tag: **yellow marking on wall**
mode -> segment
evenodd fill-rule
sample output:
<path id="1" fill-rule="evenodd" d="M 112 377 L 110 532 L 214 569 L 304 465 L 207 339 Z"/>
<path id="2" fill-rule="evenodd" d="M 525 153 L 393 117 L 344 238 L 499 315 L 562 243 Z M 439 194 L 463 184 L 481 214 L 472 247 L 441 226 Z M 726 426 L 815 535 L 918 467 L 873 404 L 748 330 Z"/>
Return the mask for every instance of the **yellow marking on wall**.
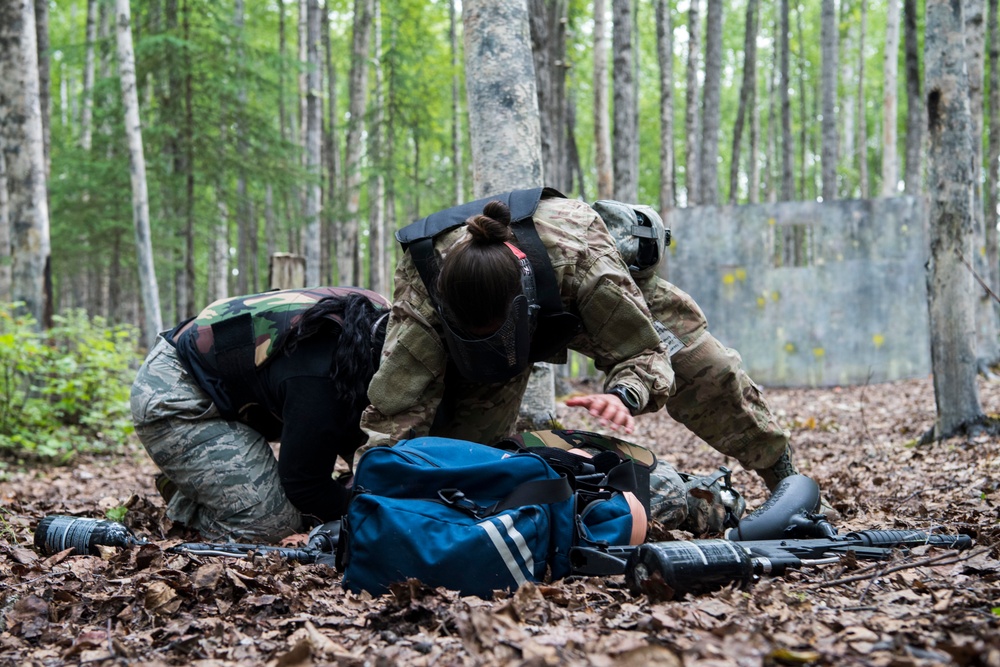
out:
<path id="1" fill-rule="evenodd" d="M 884 335 L 878 334 L 874 334 L 872 338 L 873 343 L 876 348 L 881 348 L 885 341 Z"/>

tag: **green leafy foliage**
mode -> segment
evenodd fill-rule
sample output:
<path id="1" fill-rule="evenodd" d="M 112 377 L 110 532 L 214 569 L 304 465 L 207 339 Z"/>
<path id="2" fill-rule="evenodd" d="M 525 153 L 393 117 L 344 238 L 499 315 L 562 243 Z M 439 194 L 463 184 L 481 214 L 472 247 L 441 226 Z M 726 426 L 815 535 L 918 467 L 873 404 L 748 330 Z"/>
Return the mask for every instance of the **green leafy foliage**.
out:
<path id="1" fill-rule="evenodd" d="M 139 361 L 135 342 L 140 337 L 131 326 L 110 327 L 100 318 L 90 319 L 80 310 L 54 317 L 54 327 L 42 333 L 34 320 L 15 304 L 0 304 L 0 453 L 12 457 L 67 461 L 77 452 L 112 451 L 123 446 L 132 429 L 128 400 L 131 381 Z"/>

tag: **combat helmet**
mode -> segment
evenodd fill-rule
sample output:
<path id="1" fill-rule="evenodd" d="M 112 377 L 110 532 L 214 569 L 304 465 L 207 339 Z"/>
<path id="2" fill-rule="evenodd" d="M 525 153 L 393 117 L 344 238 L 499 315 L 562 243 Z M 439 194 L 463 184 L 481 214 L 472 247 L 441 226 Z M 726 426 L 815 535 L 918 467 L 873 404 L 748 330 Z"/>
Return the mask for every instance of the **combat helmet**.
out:
<path id="1" fill-rule="evenodd" d="M 671 235 L 669 229 L 665 228 L 662 218 L 651 206 L 628 204 L 612 200 L 599 200 L 593 204 L 593 208 L 601 217 L 615 240 L 620 254 L 631 272 L 636 273 L 655 267 L 661 260 L 664 255 L 665 247 L 670 245 Z"/>

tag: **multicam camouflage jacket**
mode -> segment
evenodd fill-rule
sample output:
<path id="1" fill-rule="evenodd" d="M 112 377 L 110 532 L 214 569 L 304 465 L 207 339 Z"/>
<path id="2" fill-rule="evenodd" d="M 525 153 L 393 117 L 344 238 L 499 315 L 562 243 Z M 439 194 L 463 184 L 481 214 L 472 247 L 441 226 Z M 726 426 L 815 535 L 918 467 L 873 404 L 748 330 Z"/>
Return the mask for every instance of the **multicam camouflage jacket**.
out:
<path id="1" fill-rule="evenodd" d="M 606 386 L 622 385 L 635 392 L 644 413 L 663 408 L 673 384 L 673 370 L 640 290 L 635 285 L 606 226 L 590 206 L 576 199 L 551 198 L 540 201 L 533 217 L 536 230 L 549 255 L 565 310 L 579 315 L 585 329 L 568 346 L 594 359 L 598 368 L 606 373 Z M 403 438 L 428 434 L 444 394 L 448 355 L 442 337 L 438 315 L 408 252 L 396 267 L 394 300 L 382 362 L 368 390 L 371 404 L 362 417 L 362 428 L 369 434 L 368 446 L 392 444 Z M 435 238 L 435 251 L 444 257 L 466 233 L 464 225 Z M 497 439 L 510 433 L 514 423 L 495 424 L 495 432 L 481 435 L 481 440 Z M 489 410 L 490 406 L 476 404 L 475 411 Z"/>

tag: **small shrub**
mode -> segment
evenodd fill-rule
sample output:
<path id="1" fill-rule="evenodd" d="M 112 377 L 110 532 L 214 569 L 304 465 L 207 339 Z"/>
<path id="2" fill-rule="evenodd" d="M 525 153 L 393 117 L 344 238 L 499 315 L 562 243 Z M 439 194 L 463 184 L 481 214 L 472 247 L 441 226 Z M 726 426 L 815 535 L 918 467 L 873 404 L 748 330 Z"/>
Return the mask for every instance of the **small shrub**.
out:
<path id="1" fill-rule="evenodd" d="M 101 317 L 90 318 L 81 310 L 53 317 L 53 328 L 40 331 L 34 319 L 15 304 L 0 304 L 0 451 L 16 457 L 67 461 L 77 452 L 110 451 L 121 448 L 132 429 L 128 399 L 132 379 L 139 362 L 136 342 L 139 338 L 137 331 L 129 326 L 109 326 Z"/>

